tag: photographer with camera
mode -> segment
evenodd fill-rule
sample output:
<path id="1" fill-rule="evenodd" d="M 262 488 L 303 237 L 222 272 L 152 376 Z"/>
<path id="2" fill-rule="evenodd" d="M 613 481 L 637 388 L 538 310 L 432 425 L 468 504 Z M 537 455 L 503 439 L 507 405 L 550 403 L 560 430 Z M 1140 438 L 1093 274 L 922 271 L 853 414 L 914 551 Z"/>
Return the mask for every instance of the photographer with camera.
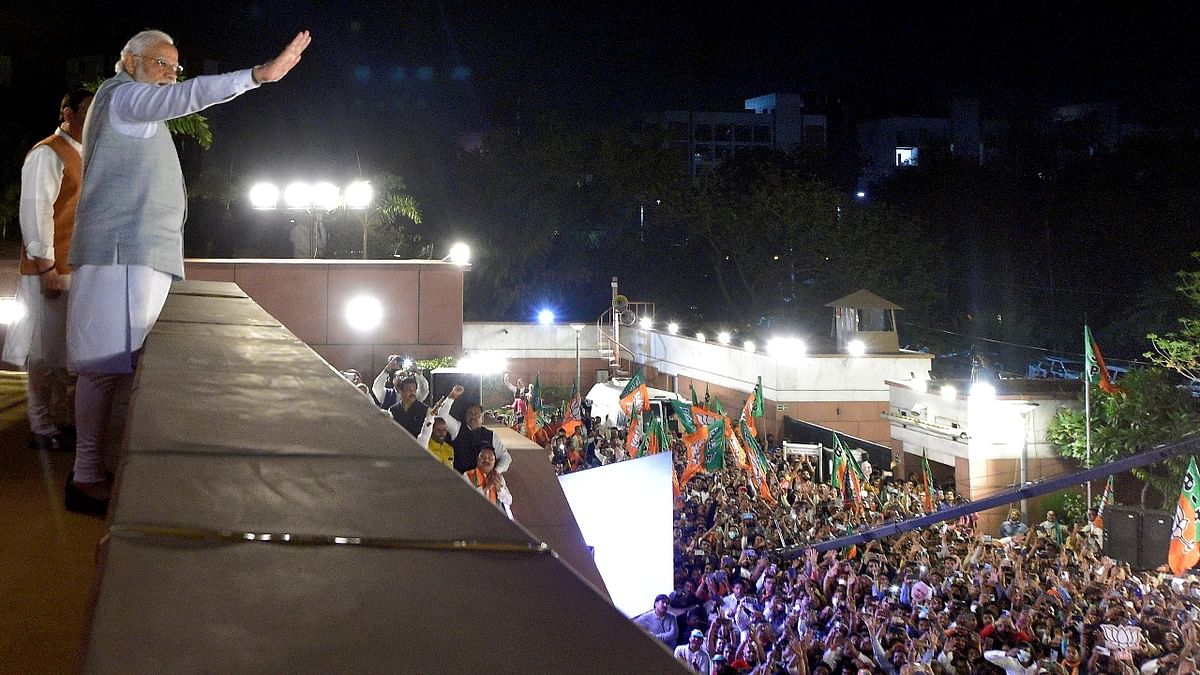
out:
<path id="1" fill-rule="evenodd" d="M 394 354 L 389 356 L 387 363 L 373 381 L 371 390 L 383 409 L 389 409 L 399 401 L 399 389 L 396 385 L 404 379 L 412 378 L 417 382 L 416 399 L 423 402 L 427 400 L 430 391 L 428 381 L 423 375 L 418 368 L 413 368 L 413 361 L 401 355 Z"/>

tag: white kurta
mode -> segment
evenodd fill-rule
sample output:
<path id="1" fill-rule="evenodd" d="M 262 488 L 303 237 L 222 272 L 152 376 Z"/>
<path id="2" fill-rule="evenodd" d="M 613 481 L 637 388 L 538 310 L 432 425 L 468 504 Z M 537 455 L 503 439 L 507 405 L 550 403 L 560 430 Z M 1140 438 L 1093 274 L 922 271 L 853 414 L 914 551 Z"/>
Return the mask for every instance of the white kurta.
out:
<path id="1" fill-rule="evenodd" d="M 67 337 L 69 367 L 79 372 L 104 373 L 130 373 L 133 369 L 133 353 L 142 347 L 146 336 L 156 321 L 172 282 L 172 275 L 141 265 L 123 265 L 123 264 L 80 265 L 74 271 L 73 289 L 70 295 Z M 119 133 L 136 138 L 148 138 L 156 132 L 158 122 L 178 117 L 228 99 L 255 87 L 250 69 L 227 74 L 194 78 L 187 87 L 157 86 L 135 82 L 120 87 L 114 93 L 109 111 L 111 124 Z M 196 86 L 204 89 L 205 96 L 194 96 Z"/>
<path id="2" fill-rule="evenodd" d="M 79 372 L 112 373 L 129 373 L 133 371 L 133 353 L 141 348 L 147 335 L 157 319 L 172 283 L 172 275 L 139 265 L 83 265 L 74 270 L 74 287 L 70 294 L 67 333 L 70 369 Z"/>
<path id="3" fill-rule="evenodd" d="M 16 291 L 16 300 L 25 310 L 25 315 L 8 327 L 0 360 L 22 368 L 37 364 L 52 368 L 64 367 L 66 363 L 65 342 L 66 296 L 50 299 L 42 295 L 40 276 L 21 274 Z M 19 213 L 23 245 L 30 256 L 54 260 L 54 203 L 58 199 L 64 172 L 63 160 L 48 145 L 39 145 L 29 152 L 22 167 Z M 65 139 L 76 152 L 81 151 L 81 144 L 60 128 L 54 133 Z M 70 276 L 61 277 L 69 289 Z"/>

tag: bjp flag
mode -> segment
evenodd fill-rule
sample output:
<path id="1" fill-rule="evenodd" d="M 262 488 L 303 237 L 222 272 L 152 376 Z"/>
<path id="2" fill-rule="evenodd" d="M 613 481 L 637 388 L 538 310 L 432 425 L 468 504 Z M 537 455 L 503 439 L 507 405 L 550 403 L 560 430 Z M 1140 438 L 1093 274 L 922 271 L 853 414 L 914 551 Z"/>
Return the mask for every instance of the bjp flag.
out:
<path id="1" fill-rule="evenodd" d="M 1168 564 L 1174 574 L 1180 575 L 1200 562 L 1200 529 L 1197 525 L 1197 513 L 1200 509 L 1200 472 L 1197 468 L 1196 459 L 1192 457 L 1185 475 L 1175 515 L 1169 547 Z"/>

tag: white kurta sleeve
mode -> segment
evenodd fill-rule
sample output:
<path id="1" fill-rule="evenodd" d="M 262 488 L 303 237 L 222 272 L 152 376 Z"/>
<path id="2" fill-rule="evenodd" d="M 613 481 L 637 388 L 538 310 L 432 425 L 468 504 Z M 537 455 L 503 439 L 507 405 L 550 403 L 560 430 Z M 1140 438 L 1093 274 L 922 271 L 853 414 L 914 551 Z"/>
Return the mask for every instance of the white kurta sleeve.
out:
<path id="1" fill-rule="evenodd" d="M 59 195 L 64 169 L 63 162 L 51 148 L 45 145 L 40 145 L 29 152 L 22 167 L 19 206 L 19 217 L 22 240 L 28 255 L 38 258 L 55 259 L 53 207 Z"/>

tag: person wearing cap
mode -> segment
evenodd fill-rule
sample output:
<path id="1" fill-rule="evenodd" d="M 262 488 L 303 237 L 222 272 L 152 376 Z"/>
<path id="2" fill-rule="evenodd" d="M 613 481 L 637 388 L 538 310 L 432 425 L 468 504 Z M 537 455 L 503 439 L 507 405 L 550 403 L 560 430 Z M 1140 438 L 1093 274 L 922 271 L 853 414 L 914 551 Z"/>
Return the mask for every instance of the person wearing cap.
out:
<path id="1" fill-rule="evenodd" d="M 699 629 L 694 629 L 690 632 L 687 644 L 675 647 L 674 655 L 677 659 L 691 667 L 696 673 L 709 674 L 712 669 L 712 660 L 704 645 L 705 634 Z"/>
<path id="2" fill-rule="evenodd" d="M 674 647 L 678 630 L 678 624 L 676 618 L 667 611 L 669 596 L 665 594 L 660 594 L 655 597 L 652 610 L 644 613 L 634 619 L 634 623 L 644 629 L 669 647 Z"/>

